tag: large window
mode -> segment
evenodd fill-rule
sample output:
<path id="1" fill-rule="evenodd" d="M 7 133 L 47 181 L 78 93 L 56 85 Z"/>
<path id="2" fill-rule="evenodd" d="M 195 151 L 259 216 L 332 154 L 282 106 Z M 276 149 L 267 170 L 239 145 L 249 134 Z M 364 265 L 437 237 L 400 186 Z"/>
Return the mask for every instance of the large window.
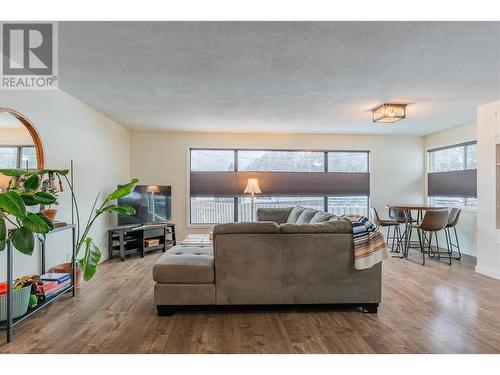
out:
<path id="1" fill-rule="evenodd" d="M 298 205 L 327 211 L 339 215 L 350 213 L 368 215 L 369 199 L 369 153 L 365 151 L 314 151 L 292 150 L 261 150 L 191 149 L 190 218 L 190 224 L 214 224 L 238 221 L 249 221 L 256 218 L 256 212 L 258 208 L 288 207 Z M 245 183 L 248 177 L 258 177 L 263 194 L 257 195 L 252 203 L 251 198 L 243 193 Z"/>
<path id="2" fill-rule="evenodd" d="M 339 216 L 345 214 L 360 214 L 358 215 L 368 216 L 369 196 L 351 196 L 349 197 L 328 197 L 328 204 L 327 211 L 331 213 Z"/>
<path id="3" fill-rule="evenodd" d="M 196 150 L 191 150 L 191 171 L 234 171 L 235 163 L 234 157 L 235 153 L 233 150 L 210 150 L 198 149 Z"/>
<path id="4" fill-rule="evenodd" d="M 442 206 L 446 207 L 455 206 L 476 206 L 477 202 L 476 189 L 477 191 L 476 174 L 477 159 L 476 161 L 477 146 L 476 142 L 470 142 L 428 151 L 428 167 L 429 171 L 428 178 L 429 204 L 437 206 Z"/>
<path id="5" fill-rule="evenodd" d="M 443 172 L 465 170 L 476 169 L 476 153 L 477 145 L 474 141 L 474 143 L 463 144 L 429 151 L 429 168 L 430 172 Z"/>
<path id="6" fill-rule="evenodd" d="M 245 171 L 280 172 L 324 172 L 324 156 L 323 152 L 291 151 L 271 151 L 249 150 L 238 151 L 238 171 Z"/>
<path id="7" fill-rule="evenodd" d="M 36 151 L 34 146 L 0 146 L 0 168 L 24 168 L 33 169 L 37 167 Z"/>
<path id="8" fill-rule="evenodd" d="M 328 152 L 328 172 L 368 172 L 368 160 L 367 153 L 353 152 Z"/>
<path id="9" fill-rule="evenodd" d="M 208 223 L 218 224 L 223 223 L 234 222 L 234 214 L 235 212 L 234 199 L 230 197 L 191 197 L 190 212 L 191 223 L 201 224 Z"/>
<path id="10" fill-rule="evenodd" d="M 249 221 L 256 217 L 256 212 L 258 208 L 272 208 L 287 207 L 299 205 L 309 208 L 315 208 L 313 209 L 323 210 L 324 204 L 324 197 L 318 197 L 263 197 L 259 196 L 254 199 L 253 209 L 254 211 L 252 216 L 252 205 L 250 197 L 238 197 L 238 204 L 239 208 L 238 213 L 238 221 L 248 222 Z"/>

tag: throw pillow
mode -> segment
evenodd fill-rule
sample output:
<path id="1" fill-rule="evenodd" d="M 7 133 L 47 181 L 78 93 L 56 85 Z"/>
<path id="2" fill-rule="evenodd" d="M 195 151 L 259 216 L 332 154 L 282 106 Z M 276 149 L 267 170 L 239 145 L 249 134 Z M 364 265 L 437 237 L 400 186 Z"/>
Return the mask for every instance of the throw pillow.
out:
<path id="1" fill-rule="evenodd" d="M 318 211 L 319 210 L 309 208 L 305 208 L 307 209 L 304 209 L 298 218 L 296 222 L 298 224 L 300 224 L 309 223 L 314 216 Z"/>
<path id="2" fill-rule="evenodd" d="M 293 208 L 293 209 L 290 213 L 286 222 L 289 223 L 296 223 L 300 215 L 305 209 L 306 208 L 301 206 L 297 206 Z"/>
<path id="3" fill-rule="evenodd" d="M 310 222 L 311 224 L 324 222 L 329 220 L 334 217 L 334 215 L 326 212 L 320 211 L 318 211 L 312 218 Z"/>

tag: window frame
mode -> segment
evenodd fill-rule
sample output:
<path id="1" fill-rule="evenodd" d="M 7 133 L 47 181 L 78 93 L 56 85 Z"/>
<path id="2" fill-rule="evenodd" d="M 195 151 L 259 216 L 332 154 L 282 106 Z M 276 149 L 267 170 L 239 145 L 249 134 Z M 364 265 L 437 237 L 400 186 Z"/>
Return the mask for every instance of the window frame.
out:
<path id="1" fill-rule="evenodd" d="M 192 223 L 191 212 L 190 175 L 192 168 L 191 151 L 196 150 L 227 151 L 234 151 L 234 164 L 233 172 L 239 172 L 238 163 L 238 151 L 283 152 L 318 152 L 323 153 L 323 170 L 320 172 L 271 172 L 274 173 L 366 173 L 370 174 L 370 150 L 336 149 L 321 149 L 279 148 L 241 147 L 216 147 L 212 146 L 202 147 L 193 147 L 187 146 L 187 156 L 189 161 L 187 164 L 187 188 L 186 192 L 187 200 L 187 228 L 200 228 L 205 227 L 210 228 L 219 223 Z M 367 160 L 367 170 L 364 172 L 328 172 L 328 154 L 333 152 L 346 153 L 359 153 L 366 154 Z M 239 216 L 239 196 L 233 196 L 234 214 L 234 222 L 238 222 Z M 323 211 L 328 212 L 328 196 L 317 196 L 323 199 Z M 369 214 L 371 195 L 367 195 L 367 211 Z M 255 171 L 265 173 L 267 171 Z M 253 172 L 251 171 L 242 171 L 245 172 Z"/>
<path id="2" fill-rule="evenodd" d="M 468 146 L 473 145 L 477 145 L 477 141 L 470 141 L 437 148 L 427 150 L 428 160 L 427 168 L 429 173 L 434 173 L 454 171 L 473 170 L 478 168 L 468 168 Z M 439 151 L 448 150 L 455 148 L 463 148 L 464 165 L 462 169 L 456 169 L 436 172 L 433 167 L 434 158 L 434 153 Z"/>
<path id="3" fill-rule="evenodd" d="M 15 148 L 16 150 L 16 164 L 15 168 L 18 169 L 22 169 L 25 167 L 21 165 L 22 161 L 23 149 L 28 148 L 33 148 L 35 151 L 35 157 L 36 155 L 36 147 L 33 145 L 25 144 L 27 145 L 0 145 L 0 148 Z M 30 170 L 33 170 L 33 168 L 30 168 Z"/>
<path id="4" fill-rule="evenodd" d="M 468 161 L 468 146 L 475 145 L 477 146 L 477 140 L 472 140 L 474 141 L 469 141 L 436 148 L 427 150 L 427 171 L 426 178 L 429 173 L 438 173 L 458 171 L 477 170 L 477 156 L 476 159 L 476 168 L 469 168 Z M 433 167 L 433 153 L 444 150 L 452 149 L 453 148 L 463 148 L 463 159 L 464 161 L 462 169 L 447 170 L 443 171 L 436 172 Z M 450 196 L 437 197 L 433 197 L 429 196 L 426 190 L 426 201 L 433 206 L 435 198 L 454 198 L 463 199 L 464 204 L 462 205 L 452 206 L 457 207 L 467 210 L 473 211 L 477 210 L 477 203 L 473 205 L 467 203 L 469 200 L 473 199 L 477 202 L 477 198 L 467 198 Z M 476 150 L 476 157 L 477 155 L 477 148 Z M 428 185 L 426 183 L 426 189 Z"/>

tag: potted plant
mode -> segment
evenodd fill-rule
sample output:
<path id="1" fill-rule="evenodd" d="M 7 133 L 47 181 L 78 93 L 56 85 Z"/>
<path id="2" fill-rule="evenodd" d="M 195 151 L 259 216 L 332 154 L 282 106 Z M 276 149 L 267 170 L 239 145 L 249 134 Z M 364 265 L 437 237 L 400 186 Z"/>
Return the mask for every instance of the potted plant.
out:
<path id="1" fill-rule="evenodd" d="M 39 234 L 44 235 L 54 228 L 51 220 L 41 212 L 36 213 L 28 211 L 26 207 L 35 207 L 46 204 L 53 204 L 57 201 L 57 197 L 48 192 L 40 191 L 40 186 L 41 180 L 40 175 L 30 172 L 14 169 L 0 169 L 1 174 L 11 177 L 6 192 L 0 194 L 0 251 L 4 250 L 7 240 L 10 240 L 15 248 L 20 252 L 27 255 L 31 255 L 34 248 L 34 234 Z M 7 223 L 10 223 L 11 229 L 7 231 Z"/>
<path id="2" fill-rule="evenodd" d="M 58 179 L 58 187 L 55 183 L 55 178 L 56 174 L 52 171 L 47 171 L 47 178 L 42 182 L 42 186 L 41 190 L 47 192 L 48 192 L 52 195 L 57 198 L 60 192 L 63 192 L 63 188 L 61 179 L 60 175 L 57 175 Z M 47 216 L 52 222 L 55 222 L 57 211 L 56 207 L 54 209 L 50 203 L 46 209 L 44 205 L 40 207 L 40 212 Z M 58 205 L 57 201 L 53 205 Z"/>
<path id="3" fill-rule="evenodd" d="M 121 215 L 135 215 L 135 209 L 128 205 L 117 205 L 110 202 L 129 195 L 133 190 L 139 179 L 133 179 L 107 196 L 97 208 L 100 195 L 98 193 L 88 219 L 84 227 L 81 222 L 79 208 L 73 186 L 67 176 L 69 170 L 50 170 L 46 169 L 33 172 L 28 172 L 16 169 L 0 169 L 0 173 L 11 177 L 7 192 L 0 194 L 0 251 L 4 250 L 7 239 L 11 240 L 15 248 L 24 254 L 31 255 L 34 247 L 33 234 L 40 234 L 44 235 L 54 228 L 52 221 L 44 214 L 40 212 L 36 213 L 28 212 L 25 206 L 35 206 L 55 204 L 57 200 L 57 195 L 54 190 L 41 191 L 40 186 L 43 176 L 48 175 L 56 176 L 60 179 L 64 178 L 70 189 L 72 200 L 75 206 L 76 232 L 77 279 L 80 274 L 86 282 L 95 275 L 98 263 L 102 254 L 89 235 L 90 230 L 97 219 L 106 212 L 115 212 Z M 56 266 L 56 271 L 72 272 L 71 262 Z M 11 232 L 6 230 L 6 221 L 15 227 Z M 77 258 L 81 251 L 84 251 L 83 256 Z"/>
<path id="4" fill-rule="evenodd" d="M 101 252 L 88 235 L 96 220 L 103 214 L 107 212 L 115 212 L 120 215 L 135 215 L 135 209 L 129 205 L 119 205 L 111 204 L 112 201 L 128 196 L 134 189 L 139 180 L 134 178 L 127 184 L 116 190 L 107 196 L 97 209 L 97 206 L 100 196 L 98 192 L 88 219 L 82 230 L 78 203 L 71 183 L 67 177 L 63 175 L 71 191 L 72 198 L 75 206 L 77 233 L 76 251 L 77 259 L 77 287 L 83 275 L 83 280 L 88 281 L 95 275 L 97 266 L 101 257 Z M 71 262 L 67 262 L 54 267 L 54 272 L 72 272 Z M 82 258 L 78 259 L 78 254 L 84 249 L 84 254 Z"/>

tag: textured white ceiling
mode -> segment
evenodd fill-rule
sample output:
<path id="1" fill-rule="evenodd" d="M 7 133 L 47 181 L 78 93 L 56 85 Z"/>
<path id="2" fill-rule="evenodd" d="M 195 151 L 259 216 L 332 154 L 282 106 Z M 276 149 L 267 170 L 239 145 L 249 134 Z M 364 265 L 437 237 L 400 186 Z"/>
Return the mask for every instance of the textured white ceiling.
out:
<path id="1" fill-rule="evenodd" d="M 500 98 L 500 22 L 207 22 L 64 22 L 59 24 L 60 88 L 130 129 L 157 129 L 191 131 L 338 133 L 391 134 L 423 135 L 475 121 L 475 106 Z M 383 102 L 408 102 L 408 118 L 395 124 L 372 124 L 370 109 Z"/>

